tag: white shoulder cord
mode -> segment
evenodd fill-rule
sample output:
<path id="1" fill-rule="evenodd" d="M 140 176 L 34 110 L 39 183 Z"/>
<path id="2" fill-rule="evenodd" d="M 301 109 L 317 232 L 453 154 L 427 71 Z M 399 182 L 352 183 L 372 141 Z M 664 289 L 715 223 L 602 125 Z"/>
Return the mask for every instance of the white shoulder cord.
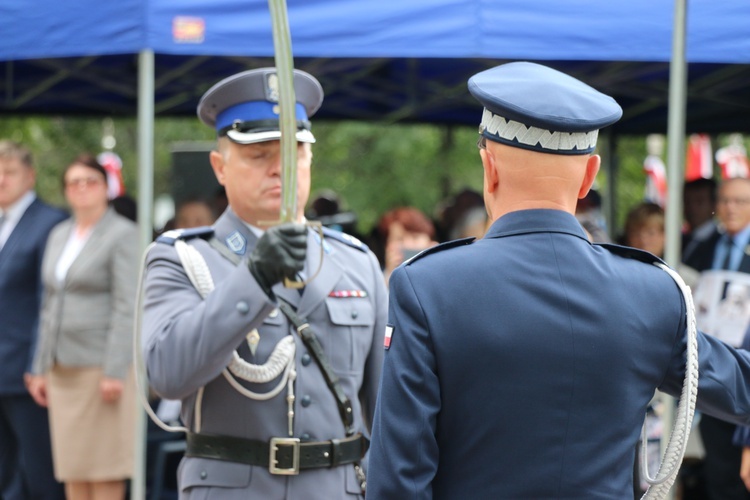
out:
<path id="1" fill-rule="evenodd" d="M 133 353 L 133 357 L 135 364 L 135 380 L 136 390 L 142 406 L 153 422 L 162 429 L 169 432 L 181 432 L 188 433 L 190 430 L 183 426 L 175 426 L 169 425 L 161 420 L 151 407 L 146 395 L 146 388 L 142 386 L 141 373 L 146 373 L 141 344 L 141 314 L 143 299 L 143 280 L 145 272 L 145 266 L 146 258 L 149 252 L 156 243 L 150 243 L 146 249 L 142 257 L 139 271 L 136 298 L 136 302 L 134 318 Z"/>
<path id="2" fill-rule="evenodd" d="M 289 335 L 279 341 L 266 363 L 262 365 L 251 364 L 242 359 L 235 350 L 232 359 L 222 373 L 232 387 L 246 397 L 257 400 L 268 400 L 278 395 L 286 383 L 288 392 L 287 400 L 290 407 L 289 414 L 291 428 L 292 411 L 294 398 L 293 384 L 296 377 L 295 363 L 296 345 L 293 337 Z M 175 240 L 175 248 L 188 277 L 203 299 L 214 289 L 214 282 L 204 258 L 196 249 L 181 240 Z M 245 389 L 234 377 L 253 383 L 268 383 L 284 373 L 276 387 L 265 393 L 258 393 Z M 143 392 L 139 386 L 139 392 L 147 412 L 154 422 L 162 428 L 171 432 L 189 432 L 187 428 L 170 426 L 161 421 L 154 413 L 147 401 Z M 197 393 L 195 416 L 195 432 L 200 432 L 203 386 Z M 143 363 L 140 345 L 140 333 L 138 328 L 133 348 L 140 367 Z M 144 271 L 142 264 L 138 287 L 139 293 L 136 314 L 139 314 L 141 306 L 141 290 Z M 154 244 L 152 243 L 146 251 L 146 255 Z"/>
<path id="3" fill-rule="evenodd" d="M 645 480 L 651 485 L 641 499 L 662 499 L 666 498 L 675 480 L 684 456 L 692 424 L 696 403 L 698 389 L 699 367 L 697 341 L 697 331 L 694 307 L 691 291 L 676 271 L 661 263 L 654 263 L 670 275 L 676 283 L 683 295 L 687 312 L 687 353 L 685 377 L 672 431 L 661 463 L 655 478 L 651 478 L 648 471 L 647 454 L 647 439 L 645 431 L 642 432 L 641 462 L 641 468 Z"/>

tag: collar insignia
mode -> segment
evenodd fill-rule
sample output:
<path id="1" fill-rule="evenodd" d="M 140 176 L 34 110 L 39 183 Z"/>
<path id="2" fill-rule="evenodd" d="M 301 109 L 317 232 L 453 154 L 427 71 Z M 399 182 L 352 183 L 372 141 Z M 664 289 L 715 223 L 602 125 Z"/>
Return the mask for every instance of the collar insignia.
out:
<path id="1" fill-rule="evenodd" d="M 236 254 L 241 255 L 245 254 L 247 242 L 245 237 L 238 231 L 235 231 L 227 237 L 225 241 L 227 246 L 230 250 Z"/>

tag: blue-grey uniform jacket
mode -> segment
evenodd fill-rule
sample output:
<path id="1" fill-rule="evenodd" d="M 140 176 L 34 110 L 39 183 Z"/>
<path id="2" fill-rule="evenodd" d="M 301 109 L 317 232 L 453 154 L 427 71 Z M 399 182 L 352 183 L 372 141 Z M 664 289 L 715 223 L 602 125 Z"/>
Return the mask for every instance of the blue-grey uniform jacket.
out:
<path id="1" fill-rule="evenodd" d="M 390 346 L 386 352 L 369 458 L 368 499 L 615 499 L 632 498 L 634 452 L 648 404 L 656 388 L 678 397 L 683 382 L 686 352 L 686 308 L 678 287 L 666 272 L 647 262 L 649 254 L 592 245 L 573 215 L 555 210 L 528 210 L 509 213 L 496 220 L 483 240 L 454 243 L 429 251 L 397 269 L 392 275 L 389 316 Z M 700 381 L 697 406 L 701 411 L 735 422 L 750 422 L 750 353 L 738 351 L 709 336 L 699 333 Z M 637 258 L 622 256 L 629 251 Z"/>
<path id="2" fill-rule="evenodd" d="M 188 279 L 173 245 L 157 243 L 147 255 L 143 324 L 144 350 L 150 384 L 162 397 L 183 400 L 182 419 L 191 431 L 267 441 L 273 437 L 288 437 L 286 389 L 268 401 L 251 400 L 234 390 L 221 374 L 235 350 L 250 363 L 263 364 L 281 338 L 294 334 L 296 345 L 296 363 L 294 436 L 306 442 L 345 438 L 345 432 L 336 403 L 319 369 L 284 315 L 261 289 L 246 267 L 246 259 L 258 239 L 229 208 L 214 225 L 214 237 L 244 258 L 237 267 L 202 237 L 187 241 L 205 258 L 216 286 L 204 301 Z M 368 435 L 382 362 L 387 299 L 383 276 L 374 255 L 355 239 L 331 231 L 325 239 L 322 271 L 301 292 L 275 285 L 274 292 L 297 308 L 298 314 L 309 321 L 354 408 L 355 430 Z M 201 458 L 184 458 L 178 472 L 181 499 L 335 499 L 356 498 L 362 494 L 352 465 L 303 470 L 296 476 L 271 475 L 268 468 Z M 319 267 L 321 246 L 311 231 L 304 273 L 309 277 Z M 253 356 L 245 339 L 254 328 L 261 337 Z M 278 384 L 276 380 L 266 384 L 242 384 L 254 392 L 264 392 Z M 199 422 L 197 422 L 196 394 L 204 386 Z"/>

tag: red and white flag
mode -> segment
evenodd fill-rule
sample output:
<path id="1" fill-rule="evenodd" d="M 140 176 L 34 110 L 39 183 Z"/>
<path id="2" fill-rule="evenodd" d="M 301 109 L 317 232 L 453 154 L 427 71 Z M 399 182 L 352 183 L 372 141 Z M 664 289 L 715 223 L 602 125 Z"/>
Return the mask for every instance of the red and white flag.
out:
<path id="1" fill-rule="evenodd" d="M 117 197 L 125 194 L 126 190 L 122 175 L 122 161 L 119 155 L 110 151 L 106 151 L 98 155 L 97 160 L 104 168 L 107 173 L 108 191 L 108 198 L 111 200 Z"/>
<path id="2" fill-rule="evenodd" d="M 711 139 L 707 134 L 692 134 L 688 140 L 686 156 L 685 181 L 688 182 L 703 178 L 710 179 L 713 177 L 713 165 Z"/>
<path id="3" fill-rule="evenodd" d="M 750 177 L 750 164 L 748 161 L 746 149 L 742 144 L 740 140 L 736 140 L 731 144 L 716 151 L 716 162 L 720 165 L 723 179 L 728 179 L 738 177 L 746 178 Z"/>
<path id="4" fill-rule="evenodd" d="M 657 204 L 662 207 L 666 205 L 667 188 L 666 168 L 661 158 L 655 155 L 649 155 L 644 161 L 643 169 L 647 175 L 644 197 L 645 200 Z"/>

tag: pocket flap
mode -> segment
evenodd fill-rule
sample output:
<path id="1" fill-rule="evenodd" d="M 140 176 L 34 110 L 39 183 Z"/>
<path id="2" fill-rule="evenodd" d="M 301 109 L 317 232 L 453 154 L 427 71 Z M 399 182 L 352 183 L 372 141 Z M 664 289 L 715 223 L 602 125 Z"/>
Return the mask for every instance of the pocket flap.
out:
<path id="1" fill-rule="evenodd" d="M 337 325 L 352 326 L 368 326 L 373 324 L 374 320 L 374 314 L 372 306 L 370 302 L 367 298 L 340 298 L 330 297 L 326 299 L 326 304 L 330 317 L 332 323 Z"/>

